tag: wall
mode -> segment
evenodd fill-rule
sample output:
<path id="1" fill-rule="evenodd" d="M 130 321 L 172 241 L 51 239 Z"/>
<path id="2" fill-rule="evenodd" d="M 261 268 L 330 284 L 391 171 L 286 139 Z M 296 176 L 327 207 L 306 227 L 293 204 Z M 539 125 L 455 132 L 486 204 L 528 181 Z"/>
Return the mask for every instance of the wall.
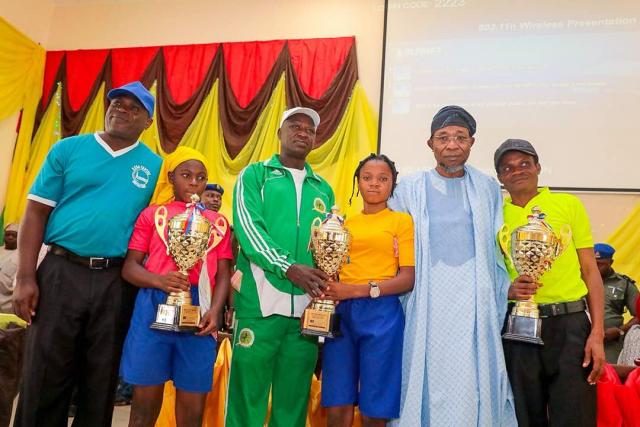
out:
<path id="1" fill-rule="evenodd" d="M 640 203 L 640 194 L 624 194 L 602 193 L 583 193 L 577 195 L 584 203 L 591 220 L 594 240 L 597 242 L 605 241 L 631 213 L 634 207 Z"/>
<path id="2" fill-rule="evenodd" d="M 238 0 L 234 1 L 192 0 L 0 0 L 0 13 L 6 19 L 49 50 L 103 48 L 154 45 L 324 37 L 356 35 L 360 77 L 373 108 L 377 111 L 380 93 L 384 0 Z M 592 220 L 595 240 L 605 240 L 640 201 L 640 195 L 608 194 L 578 194 L 584 202 Z"/>
<path id="3" fill-rule="evenodd" d="M 46 48 L 54 9 L 54 0 L 0 0 L 0 16 L 10 23 L 16 28 L 33 40 Z"/>

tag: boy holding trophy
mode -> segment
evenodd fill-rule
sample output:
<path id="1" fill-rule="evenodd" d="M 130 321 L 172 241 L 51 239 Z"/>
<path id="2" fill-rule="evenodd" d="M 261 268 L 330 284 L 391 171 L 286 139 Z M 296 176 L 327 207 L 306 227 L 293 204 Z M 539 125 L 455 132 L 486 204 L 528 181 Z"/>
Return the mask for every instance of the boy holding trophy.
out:
<path id="1" fill-rule="evenodd" d="M 207 184 L 207 170 L 205 157 L 194 149 L 180 147 L 165 159 L 150 206 L 141 213 L 134 228 L 123 270 L 123 277 L 140 288 L 125 345 L 121 369 L 124 380 L 134 385 L 130 422 L 137 426 L 154 426 L 161 407 L 165 381 L 172 379 L 176 388 L 176 419 L 179 426 L 201 426 L 206 395 L 211 389 L 216 350 L 215 336 L 219 326 L 218 321 L 228 294 L 231 253 L 229 226 L 227 220 L 221 215 L 196 202 Z"/>

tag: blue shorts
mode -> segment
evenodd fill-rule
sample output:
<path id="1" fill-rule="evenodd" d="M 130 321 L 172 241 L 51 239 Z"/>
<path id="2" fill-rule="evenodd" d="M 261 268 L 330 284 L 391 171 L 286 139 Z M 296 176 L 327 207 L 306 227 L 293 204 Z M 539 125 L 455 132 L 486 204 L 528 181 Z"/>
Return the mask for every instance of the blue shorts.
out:
<path id="1" fill-rule="evenodd" d="M 161 385 L 172 379 L 176 388 L 187 392 L 206 393 L 212 390 L 213 372 L 216 355 L 216 343 L 212 336 L 197 336 L 192 333 L 182 333 L 150 329 L 150 325 L 154 322 L 158 304 L 166 302 L 167 294 L 157 289 L 144 288 L 139 290 L 130 327 L 125 341 L 121 364 L 121 375 L 125 382 L 141 386 Z M 198 287 L 191 287 L 193 305 L 198 304 Z"/>
<path id="2" fill-rule="evenodd" d="M 399 417 L 403 337 L 404 329 L 404 315 L 398 296 L 383 296 L 375 299 L 367 298 L 341 301 L 336 310 L 341 315 L 340 326 L 342 336 L 332 339 L 326 339 L 323 349 L 322 384 L 321 402 L 324 407 L 351 405 L 358 405 L 362 414 L 373 418 L 390 419 Z"/>

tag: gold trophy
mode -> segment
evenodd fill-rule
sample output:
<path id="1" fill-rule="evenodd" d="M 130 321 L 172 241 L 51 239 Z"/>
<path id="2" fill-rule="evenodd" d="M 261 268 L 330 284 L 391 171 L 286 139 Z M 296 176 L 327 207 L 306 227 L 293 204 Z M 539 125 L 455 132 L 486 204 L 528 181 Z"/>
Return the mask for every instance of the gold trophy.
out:
<path id="1" fill-rule="evenodd" d="M 193 194 L 185 212 L 176 215 L 167 221 L 167 209 L 163 206 L 158 207 L 155 213 L 155 226 L 157 232 L 167 248 L 167 255 L 171 255 L 182 274 L 187 275 L 189 270 L 201 259 L 203 259 L 208 251 L 219 243 L 221 239 L 214 231 L 211 224 L 201 213 L 198 205 L 199 197 Z M 193 306 L 190 291 L 171 292 L 165 304 L 159 304 L 156 319 L 151 325 L 151 329 L 180 332 L 197 332 L 200 321 L 200 310 L 198 306 Z M 210 239 L 213 233 L 214 238 Z"/>
<path id="2" fill-rule="evenodd" d="M 544 220 L 545 215 L 536 205 L 532 210 L 532 214 L 528 216 L 528 224 L 518 227 L 510 235 L 507 224 L 504 224 L 499 232 L 499 242 L 505 256 L 515 268 L 519 275 L 527 275 L 537 283 L 542 275 L 551 268 L 552 264 L 567 246 L 571 238 L 571 231 L 569 226 L 565 225 L 558 236 Z M 502 335 L 504 339 L 544 345 L 541 335 L 541 321 L 537 304 L 532 297 L 526 300 L 516 302 L 508 319 L 506 332 Z"/>
<path id="3" fill-rule="evenodd" d="M 338 272 L 347 258 L 350 242 L 350 234 L 344 226 L 344 220 L 338 213 L 338 209 L 334 205 L 323 221 L 317 219 L 312 226 L 311 247 L 315 263 L 319 269 L 326 273 L 333 280 L 337 280 Z M 340 335 L 339 328 L 339 315 L 335 312 L 336 302 L 329 299 L 314 298 L 305 310 L 301 319 L 302 327 L 301 331 L 303 335 L 326 337 L 332 338 Z"/>

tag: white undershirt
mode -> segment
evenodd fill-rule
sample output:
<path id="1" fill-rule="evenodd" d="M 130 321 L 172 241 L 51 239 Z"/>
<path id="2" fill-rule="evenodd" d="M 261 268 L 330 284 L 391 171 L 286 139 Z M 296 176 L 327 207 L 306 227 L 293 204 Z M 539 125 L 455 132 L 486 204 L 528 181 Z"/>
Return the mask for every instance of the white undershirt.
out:
<path id="1" fill-rule="evenodd" d="M 299 219 L 299 214 L 300 210 L 302 193 L 302 187 L 304 180 L 306 176 L 306 169 L 302 169 L 286 168 L 291 174 L 293 178 L 296 190 L 297 204 L 297 209 L 298 217 Z"/>

